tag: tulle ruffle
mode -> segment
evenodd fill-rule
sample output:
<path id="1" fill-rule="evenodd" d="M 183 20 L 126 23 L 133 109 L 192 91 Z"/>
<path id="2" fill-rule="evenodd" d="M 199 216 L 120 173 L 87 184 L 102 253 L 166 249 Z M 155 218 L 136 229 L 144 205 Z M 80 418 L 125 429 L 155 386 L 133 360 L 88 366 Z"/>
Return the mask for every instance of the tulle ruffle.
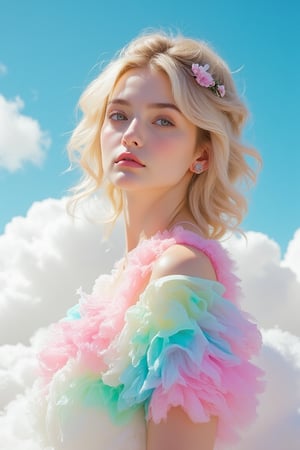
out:
<path id="1" fill-rule="evenodd" d="M 194 422 L 207 422 L 211 416 L 219 416 L 218 435 L 220 439 L 231 442 L 235 440 L 238 429 L 254 419 L 257 404 L 256 395 L 262 388 L 260 380 L 261 371 L 248 361 L 258 352 L 261 344 L 261 338 L 256 326 L 234 305 L 222 297 L 225 288 L 217 282 L 197 278 L 176 275 L 162 278 L 151 283 L 146 289 L 139 302 L 127 311 L 125 325 L 120 335 L 114 340 L 105 357 L 109 369 L 101 376 L 105 383 L 112 386 L 122 385 L 118 402 L 119 411 L 126 410 L 137 404 L 146 405 L 146 418 L 159 422 L 166 417 L 170 406 L 181 406 Z"/>
<path id="2" fill-rule="evenodd" d="M 124 319 L 127 309 L 137 301 L 149 279 L 153 262 L 170 246 L 177 242 L 172 236 L 164 235 L 164 239 L 161 234 L 141 243 L 136 249 L 129 253 L 127 260 L 127 266 L 125 271 L 121 271 L 122 261 L 116 263 L 111 275 L 102 275 L 96 280 L 91 294 L 87 294 L 80 289 L 76 292 L 80 295 L 78 304 L 72 307 L 65 318 L 49 327 L 49 331 L 38 356 L 40 364 L 40 380 L 44 383 L 46 391 L 54 375 L 66 365 L 68 361 L 73 359 L 77 360 L 80 366 L 85 366 L 87 373 L 102 373 L 107 368 L 102 355 L 116 335 L 120 332 L 124 324 Z"/>
<path id="3" fill-rule="evenodd" d="M 120 268 L 121 263 L 117 263 L 111 275 L 102 275 L 95 283 L 92 293 L 88 295 L 79 290 L 80 300 L 64 319 L 51 327 L 47 339 L 40 354 L 41 376 L 38 381 L 41 403 L 40 414 L 46 417 L 45 431 L 51 441 L 75 443 L 70 430 L 91 415 L 94 421 L 99 416 L 99 425 L 108 440 L 109 421 L 115 434 L 134 427 L 136 436 L 141 423 L 141 411 L 145 410 L 144 419 L 158 422 L 166 416 L 170 407 L 180 405 L 194 422 L 206 422 L 212 414 L 219 417 L 218 437 L 222 442 L 235 440 L 238 429 L 248 424 L 255 417 L 256 395 L 262 388 L 260 381 L 261 371 L 249 361 L 260 349 L 260 334 L 250 318 L 238 308 L 239 292 L 238 280 L 232 272 L 232 262 L 219 243 L 200 238 L 194 233 L 177 226 L 172 232 L 159 233 L 152 238 L 144 241 L 128 255 L 128 264 L 122 275 Z M 176 243 L 194 246 L 205 253 L 211 260 L 217 275 L 218 282 L 193 277 L 177 276 L 164 277 L 148 284 L 153 264 L 165 250 Z M 57 448 L 68 449 L 67 444 L 57 444 Z M 141 440 L 136 448 L 144 448 Z M 131 444 L 126 441 L 124 448 Z M 139 435 L 144 436 L 144 428 Z"/>

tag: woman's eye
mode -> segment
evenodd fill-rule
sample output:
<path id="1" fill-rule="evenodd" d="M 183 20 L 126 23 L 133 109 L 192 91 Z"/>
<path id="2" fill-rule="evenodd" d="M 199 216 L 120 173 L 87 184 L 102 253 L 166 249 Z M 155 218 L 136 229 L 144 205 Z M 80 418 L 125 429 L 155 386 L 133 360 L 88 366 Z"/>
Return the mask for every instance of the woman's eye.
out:
<path id="1" fill-rule="evenodd" d="M 174 124 L 169 120 L 165 118 L 162 118 L 158 119 L 155 123 L 163 127 L 174 126 Z"/>
<path id="2" fill-rule="evenodd" d="M 123 113 L 119 112 L 113 112 L 115 113 L 111 113 L 109 116 L 110 119 L 116 121 L 120 121 L 127 120 L 127 118 Z"/>

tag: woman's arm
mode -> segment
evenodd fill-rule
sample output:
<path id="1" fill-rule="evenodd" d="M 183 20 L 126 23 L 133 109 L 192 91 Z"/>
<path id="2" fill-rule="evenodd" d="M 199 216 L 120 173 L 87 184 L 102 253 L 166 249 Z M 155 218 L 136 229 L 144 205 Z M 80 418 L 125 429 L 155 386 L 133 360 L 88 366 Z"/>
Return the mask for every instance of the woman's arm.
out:
<path id="1" fill-rule="evenodd" d="M 166 420 L 157 424 L 150 420 L 148 423 L 147 436 L 147 450 L 213 450 L 216 435 L 217 423 L 217 417 L 212 417 L 207 423 L 194 423 L 184 411 L 181 407 L 174 407 L 169 410 Z M 190 247 L 179 245 L 174 245 L 164 252 L 164 253 L 154 265 L 152 275 L 152 279 L 157 279 L 163 276 L 179 274 L 216 280 L 215 272 L 210 261 L 202 252 Z"/>
<path id="2" fill-rule="evenodd" d="M 193 423 L 181 407 L 171 408 L 169 412 L 166 420 L 156 424 L 152 421 L 149 420 L 147 432 L 147 450 L 213 450 L 215 440 L 217 424 L 217 417 L 212 417 L 208 423 Z"/>

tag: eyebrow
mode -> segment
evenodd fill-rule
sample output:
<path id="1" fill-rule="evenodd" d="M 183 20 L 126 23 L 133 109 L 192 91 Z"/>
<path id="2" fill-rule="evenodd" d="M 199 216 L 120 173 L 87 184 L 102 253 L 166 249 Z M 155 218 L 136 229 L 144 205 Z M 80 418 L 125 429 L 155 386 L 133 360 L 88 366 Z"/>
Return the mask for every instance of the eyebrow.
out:
<path id="1" fill-rule="evenodd" d="M 156 103 L 151 103 L 147 105 L 148 108 L 153 109 L 169 108 L 175 110 L 181 114 L 181 112 L 180 110 L 175 104 L 166 102 L 154 102 Z M 130 102 L 129 102 L 126 100 L 119 98 L 115 98 L 108 102 L 108 105 L 114 104 L 118 104 L 128 106 L 130 106 Z"/>

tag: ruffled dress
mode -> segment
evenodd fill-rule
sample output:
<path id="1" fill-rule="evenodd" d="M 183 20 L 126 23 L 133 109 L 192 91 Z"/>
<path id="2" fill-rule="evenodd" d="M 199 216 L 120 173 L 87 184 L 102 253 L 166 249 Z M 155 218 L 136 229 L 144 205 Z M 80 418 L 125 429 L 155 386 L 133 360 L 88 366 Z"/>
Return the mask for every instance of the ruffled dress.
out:
<path id="1" fill-rule="evenodd" d="M 118 262 L 110 275 L 103 275 L 98 278 L 90 295 L 80 292 L 80 302 L 72 308 L 64 319 L 51 326 L 45 343 L 39 355 L 41 373 L 35 387 L 35 420 L 44 448 L 70 450 L 146 450 L 146 424 L 150 419 L 157 423 L 165 419 L 171 407 L 181 406 L 193 422 L 207 422 L 211 416 L 218 416 L 217 449 L 232 448 L 232 443 L 238 440 L 240 431 L 256 417 L 257 395 L 262 389 L 262 371 L 250 361 L 260 351 L 261 335 L 249 315 L 241 310 L 238 303 L 240 292 L 238 281 L 233 272 L 232 262 L 227 253 L 218 242 L 204 239 L 178 225 L 172 231 L 160 232 L 151 238 L 143 241 L 128 254 L 127 267 L 122 271 Z M 173 244 L 184 244 L 200 250 L 209 257 L 217 277 L 217 281 L 182 275 L 170 275 L 149 282 L 153 264 Z"/>

